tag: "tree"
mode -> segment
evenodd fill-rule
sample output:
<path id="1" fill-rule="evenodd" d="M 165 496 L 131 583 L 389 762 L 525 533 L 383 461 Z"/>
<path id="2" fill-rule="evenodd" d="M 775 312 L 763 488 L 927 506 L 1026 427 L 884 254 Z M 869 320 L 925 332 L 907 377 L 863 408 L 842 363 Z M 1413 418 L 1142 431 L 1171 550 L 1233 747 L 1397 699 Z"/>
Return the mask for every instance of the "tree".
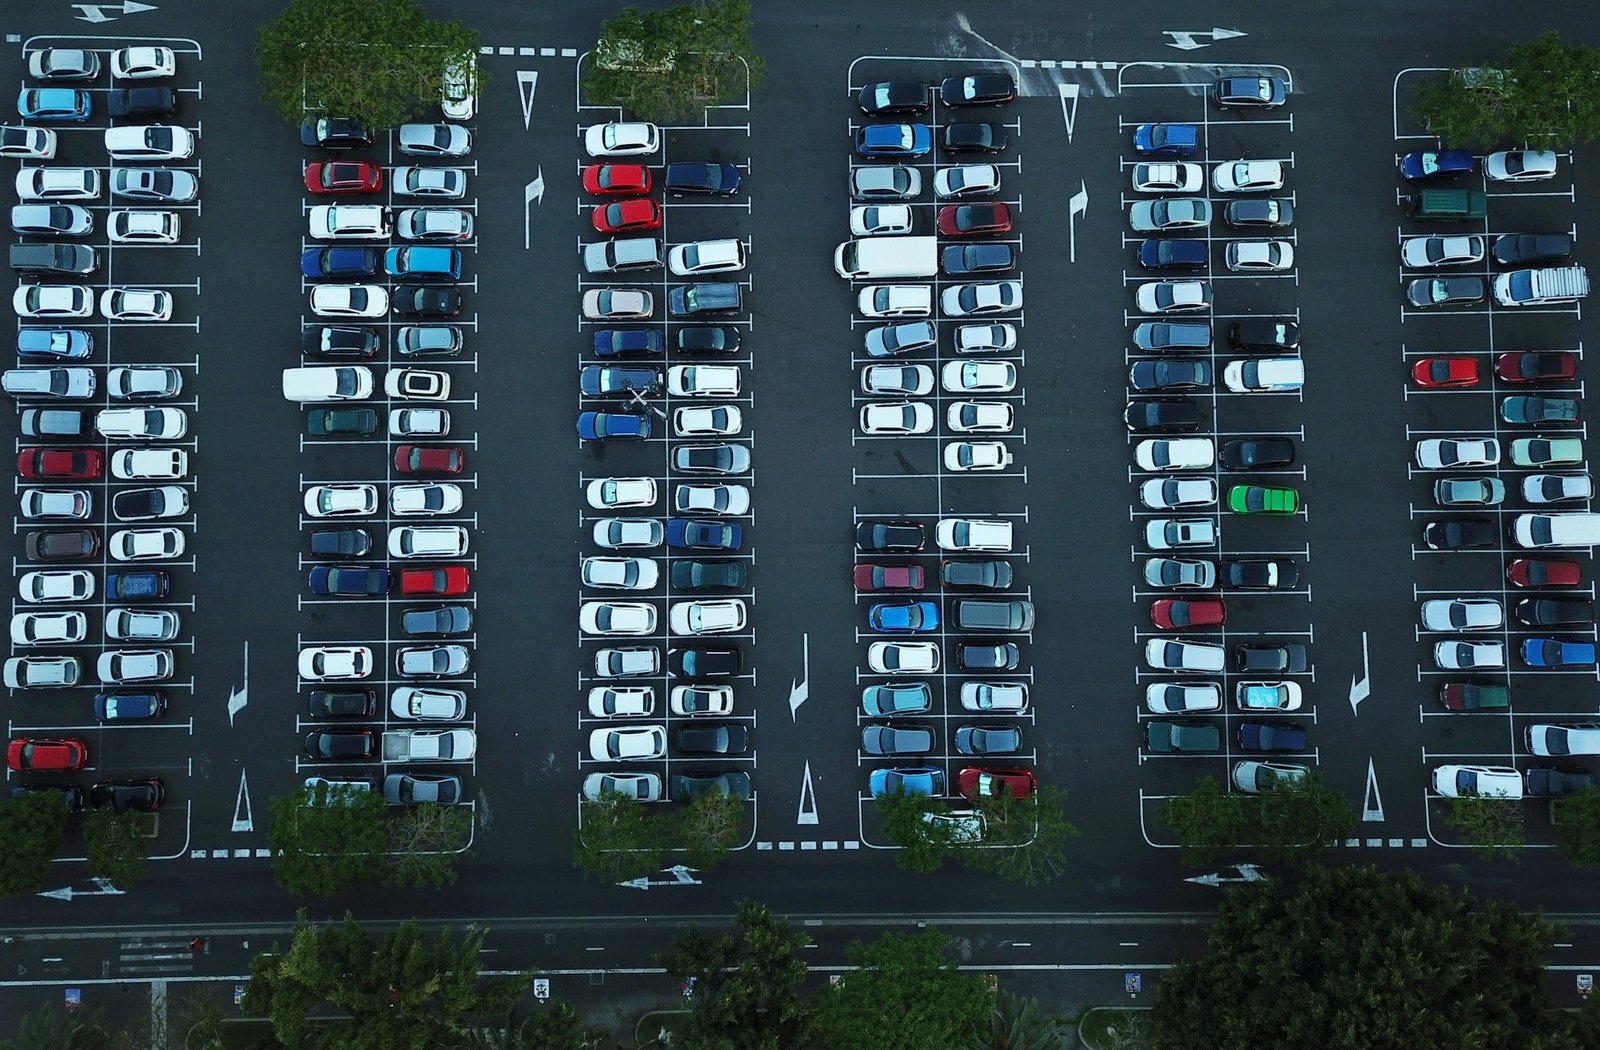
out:
<path id="1" fill-rule="evenodd" d="M 1542 977 L 1543 956 L 1559 930 L 1536 915 L 1524 916 L 1504 902 L 1478 902 L 1468 894 L 1425 884 L 1413 873 L 1390 875 L 1370 866 L 1332 869 L 1311 865 L 1294 892 L 1275 879 L 1226 892 L 1201 959 L 1176 964 L 1157 985 L 1149 1027 L 1152 1045 L 1163 1050 L 1253 1050 L 1262 1046 L 1317 1047 L 1321 1050 L 1366 1050 L 1373 1047 L 1524 1047 L 1553 1027 Z"/>
<path id="2" fill-rule="evenodd" d="M 430 803 L 412 807 L 390 818 L 388 824 L 389 873 L 385 881 L 390 886 L 439 888 L 456 883 L 458 877 L 455 866 L 472 837 L 472 816 L 465 807 L 439 805 Z"/>
<path id="3" fill-rule="evenodd" d="M 661 867 L 663 855 L 669 844 L 669 823 L 655 818 L 648 810 L 647 804 L 609 790 L 598 800 L 581 802 L 579 827 L 574 834 L 574 864 L 586 874 L 607 881 L 616 882 L 642 876 Z"/>
<path id="4" fill-rule="evenodd" d="M 37 892 L 45 886 L 51 862 L 61 847 L 70 813 L 64 795 L 53 791 L 37 791 L 9 797 L 0 797 L 0 841 L 6 842 L 6 848 L 0 852 L 0 897 Z"/>
<path id="5" fill-rule="evenodd" d="M 1523 143 L 1536 148 L 1566 149 L 1600 137 L 1600 50 L 1584 44 L 1565 44 L 1554 32 L 1511 45 L 1499 66 L 1454 71 L 1448 76 L 1428 81 L 1417 87 L 1412 113 L 1429 130 L 1449 146 L 1494 145 L 1502 142 Z"/>
<path id="6" fill-rule="evenodd" d="M 1190 793 L 1169 798 L 1160 809 L 1159 818 L 1179 839 L 1184 863 L 1193 866 L 1204 866 L 1226 850 L 1233 849 L 1244 840 L 1251 823 L 1247 799 L 1242 793 L 1226 792 L 1215 778 L 1204 776 Z"/>
<path id="7" fill-rule="evenodd" d="M 64 1010 L 57 1004 L 45 1003 L 35 1013 L 23 1015 L 17 1021 L 17 1043 L 0 1041 L 0 1048 L 6 1050 L 52 1050 L 102 1050 L 110 1046 L 110 1039 L 100 1024 L 101 1016 L 98 1011 L 80 1010 Z"/>
<path id="8" fill-rule="evenodd" d="M 905 871 L 928 872 L 936 870 L 956 851 L 956 828 L 948 823 L 930 823 L 924 819 L 925 814 L 941 811 L 943 807 L 929 796 L 907 793 L 898 786 L 894 792 L 874 796 L 874 806 L 882 821 L 882 833 L 887 840 L 900 847 L 895 853 L 895 864 Z"/>
<path id="9" fill-rule="evenodd" d="M 1572 864 L 1589 866 L 1600 865 L 1600 788 L 1590 786 L 1556 802 L 1556 827 L 1558 835 L 1558 849 Z"/>
<path id="10" fill-rule="evenodd" d="M 1046 786 L 1037 789 L 1030 799 L 1016 800 L 1009 791 L 979 801 L 978 807 L 986 816 L 985 839 L 980 843 L 961 843 L 957 856 L 969 866 L 994 873 L 1002 878 L 1031 886 L 1052 880 L 1065 870 L 1068 843 L 1080 833 L 1066 818 L 1066 792 L 1058 787 Z"/>
<path id="11" fill-rule="evenodd" d="M 1465 795 L 1451 800 L 1447 823 L 1461 833 L 1476 855 L 1485 860 L 1491 860 L 1500 852 L 1508 859 L 1518 859 L 1517 849 L 1524 843 L 1524 817 L 1520 802 L 1505 798 Z"/>
<path id="12" fill-rule="evenodd" d="M 428 19 L 417 0 L 292 0 L 288 7 L 258 32 L 256 55 L 264 101 L 291 125 L 316 116 L 349 117 L 377 127 L 392 127 L 437 104 L 448 57 L 478 53 L 478 34 L 456 23 Z M 479 69 L 480 91 L 485 72 Z"/>
<path id="13" fill-rule="evenodd" d="M 851 944 L 847 953 L 854 969 L 817 998 L 816 1036 L 810 1045 L 838 1050 L 923 1050 L 934 1047 L 968 1047 L 986 1029 L 995 998 L 981 977 L 962 973 L 941 954 L 949 938 L 933 928 L 917 933 L 888 932 L 877 942 Z"/>
<path id="14" fill-rule="evenodd" d="M 687 848 L 687 865 L 702 871 L 708 871 L 724 860 L 738 841 L 744 826 L 745 802 L 714 788 L 697 796 L 678 812 L 674 830 L 676 841 Z"/>
<path id="15" fill-rule="evenodd" d="M 341 793 L 330 799 L 327 787 L 321 784 L 315 789 L 303 787 L 291 794 L 273 800 L 268 835 L 277 882 L 290 892 L 328 897 L 354 884 L 379 882 L 384 875 L 388 842 L 389 807 L 377 792 Z"/>
<path id="16" fill-rule="evenodd" d="M 764 63 L 754 52 L 748 37 L 751 6 L 749 0 L 702 0 L 664 10 L 644 12 L 628 6 L 615 18 L 602 24 L 599 40 L 582 72 L 581 93 L 591 102 L 620 105 L 646 120 L 670 123 L 698 116 L 703 108 L 739 96 L 759 85 Z"/>
<path id="17" fill-rule="evenodd" d="M 656 958 L 677 986 L 691 988 L 689 1021 L 683 1036 L 686 1045 L 700 1050 L 798 1050 L 815 1045 L 810 1039 L 810 1008 L 799 992 L 808 970 L 799 953 L 809 944 L 808 935 L 773 917 L 766 907 L 746 900 L 737 906 L 738 931 L 711 938 L 694 926 L 675 940 L 671 949 Z"/>
<path id="18" fill-rule="evenodd" d="M 1249 840 L 1264 847 L 1268 856 L 1274 859 L 1301 862 L 1320 851 L 1330 842 L 1346 838 L 1354 831 L 1358 818 L 1344 795 L 1326 784 L 1317 770 L 1309 770 L 1304 776 L 1294 780 L 1276 779 L 1254 799 L 1247 810 L 1254 818 Z"/>
<path id="19" fill-rule="evenodd" d="M 89 874 L 110 880 L 120 888 L 128 889 L 141 880 L 146 871 L 149 819 L 146 814 L 134 811 L 118 813 L 110 809 L 99 809 L 90 814 L 83 824 Z"/>
<path id="20" fill-rule="evenodd" d="M 996 994 L 988 1032 L 977 1037 L 972 1044 L 972 1050 L 1059 1050 L 1064 1044 L 1058 1019 L 1040 1014 L 1037 1000 L 1024 998 L 1008 990 L 1001 990 Z"/>
<path id="21" fill-rule="evenodd" d="M 517 1043 L 506 1045 L 505 1050 L 518 1046 L 522 1050 L 602 1050 L 608 1041 L 607 1033 L 602 1029 L 591 1027 L 567 1002 L 554 1002 L 544 1009 L 530 1015 L 518 1029 Z"/>

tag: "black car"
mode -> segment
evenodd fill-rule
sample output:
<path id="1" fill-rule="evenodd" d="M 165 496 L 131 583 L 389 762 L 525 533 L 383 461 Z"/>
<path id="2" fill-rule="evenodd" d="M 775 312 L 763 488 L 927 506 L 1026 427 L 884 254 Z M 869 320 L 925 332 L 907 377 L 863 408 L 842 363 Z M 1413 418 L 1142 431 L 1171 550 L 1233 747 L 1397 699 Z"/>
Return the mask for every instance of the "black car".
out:
<path id="1" fill-rule="evenodd" d="M 724 163 L 674 162 L 667 165 L 662 181 L 667 196 L 681 196 L 686 194 L 728 196 L 737 193 L 741 180 L 739 171 L 734 165 Z"/>
<path id="2" fill-rule="evenodd" d="M 1149 238 L 1141 243 L 1138 252 L 1139 263 L 1147 269 L 1202 269 L 1208 264 L 1207 242 L 1193 239 L 1161 239 Z"/>
<path id="3" fill-rule="evenodd" d="M 92 705 L 94 716 L 100 722 L 147 721 L 162 719 L 168 708 L 168 697 L 162 690 L 100 692 L 94 695 Z"/>
<path id="4" fill-rule="evenodd" d="M 659 390 L 663 382 L 663 376 L 659 371 L 646 367 L 588 365 L 582 368 L 580 374 L 580 390 L 585 397 L 627 396 L 632 393 L 649 394 Z"/>
<path id="5" fill-rule="evenodd" d="M 177 96 L 171 87 L 147 86 L 111 90 L 107 96 L 107 111 L 109 116 L 115 118 L 137 118 L 169 115 L 175 112 L 177 105 Z"/>
<path id="6" fill-rule="evenodd" d="M 1513 611 L 1518 620 L 1529 626 L 1591 625 L 1594 621 L 1592 602 L 1586 600 L 1532 598 L 1519 601 Z"/>
<path id="7" fill-rule="evenodd" d="M 456 356 L 461 352 L 463 341 L 460 329 L 446 325 L 412 325 L 401 328 L 395 339 L 395 349 L 401 356 Z"/>
<path id="8" fill-rule="evenodd" d="M 93 784 L 89 793 L 89 804 L 96 809 L 109 808 L 118 813 L 134 810 L 152 812 L 159 809 L 164 801 L 164 783 L 159 777 L 137 780 L 106 781 Z"/>
<path id="9" fill-rule="evenodd" d="M 1571 794 L 1594 785 L 1594 776 L 1585 769 L 1566 767 L 1532 767 L 1524 771 L 1525 793 L 1530 796 L 1551 797 Z"/>
<path id="10" fill-rule="evenodd" d="M 1131 366 L 1129 372 L 1129 385 L 1135 391 L 1154 391 L 1177 388 L 1208 387 L 1214 382 L 1211 365 L 1204 361 L 1140 361 Z"/>
<path id="11" fill-rule="evenodd" d="M 1237 350 L 1291 350 L 1297 348 L 1300 342 L 1297 324 L 1284 319 L 1268 318 L 1243 318 L 1232 323 L 1230 327 L 1230 345 Z"/>
<path id="12" fill-rule="evenodd" d="M 48 530 L 28 532 L 25 538 L 24 547 L 26 556 L 30 561 L 43 562 L 54 562 L 84 560 L 97 556 L 100 550 L 100 539 L 97 532 L 91 529 L 74 529 L 70 530 Z"/>
<path id="13" fill-rule="evenodd" d="M 901 520 L 868 520 L 858 523 L 856 531 L 856 544 L 858 549 L 864 551 L 921 551 L 925 545 L 924 527 L 917 522 Z"/>
<path id="14" fill-rule="evenodd" d="M 311 759 L 344 761 L 355 760 L 372 760 L 376 754 L 376 738 L 372 730 L 340 730 L 314 731 L 305 737 L 305 752 Z"/>
<path id="15" fill-rule="evenodd" d="M 435 637 L 462 635 L 471 631 L 473 623 L 472 611 L 465 605 L 455 604 L 407 608 L 402 614 L 401 629 L 404 634 L 414 637 L 430 636 Z"/>
<path id="16" fill-rule="evenodd" d="M 301 124 L 300 129 L 300 140 L 304 146 L 328 149 L 353 149 L 370 147 L 374 144 L 375 138 L 373 131 L 359 121 L 347 118 L 321 118 Z"/>
<path id="17" fill-rule="evenodd" d="M 715 791 L 743 800 L 750 797 L 751 783 L 747 772 L 725 772 L 696 775 L 675 774 L 670 777 L 670 798 L 677 802 L 688 802 L 701 795 Z"/>
<path id="18" fill-rule="evenodd" d="M 112 513 L 117 519 L 125 521 L 157 519 L 165 516 L 168 509 L 168 496 L 161 488 L 152 487 L 119 491 L 112 496 Z"/>
<path id="19" fill-rule="evenodd" d="M 1423 539 L 1428 548 L 1438 550 L 1461 550 L 1496 546 L 1501 538 L 1493 520 L 1482 518 L 1428 522 L 1424 528 Z"/>
<path id="20" fill-rule="evenodd" d="M 731 647 L 700 647 L 670 650 L 668 654 L 669 669 L 672 675 L 691 679 L 735 676 L 740 672 L 742 665 L 742 649 Z"/>
<path id="21" fill-rule="evenodd" d="M 928 85 L 920 82 L 873 82 L 862 86 L 857 97 L 858 105 L 864 113 L 872 115 L 913 114 L 927 111 L 931 106 L 931 92 Z"/>
<path id="22" fill-rule="evenodd" d="M 729 475 L 743 473 L 750 469 L 750 450 L 744 446 L 730 443 L 709 445 L 680 445 L 673 450 L 673 463 L 676 470 L 692 473 Z"/>
<path id="23" fill-rule="evenodd" d="M 946 274 L 957 275 L 969 273 L 1002 271 L 1010 269 L 1015 265 L 1015 258 L 1010 245 L 998 243 L 979 243 L 962 245 L 951 245 L 944 248 L 941 257 L 941 268 Z"/>
<path id="24" fill-rule="evenodd" d="M 1004 151 L 1008 144 L 1007 129 L 1000 124 L 976 122 L 961 122 L 947 125 L 941 134 L 941 146 L 946 153 L 953 154 L 983 153 L 996 154 Z"/>
<path id="25" fill-rule="evenodd" d="M 1572 247 L 1572 236 L 1564 234 L 1508 234 L 1500 236 L 1495 240 L 1492 251 L 1495 260 L 1502 265 L 1518 265 L 1537 261 L 1563 259 L 1570 256 Z"/>
<path id="26" fill-rule="evenodd" d="M 88 437 L 93 431 L 93 415 L 88 409 L 30 409 L 22 410 L 20 422 L 22 436 L 32 438 L 77 438 Z"/>
<path id="27" fill-rule="evenodd" d="M 82 812 L 85 807 L 85 793 L 80 786 L 72 784 L 19 784 L 11 787 L 9 794 L 12 799 L 31 795 L 53 795 L 59 798 L 64 806 L 72 813 Z"/>
<path id="28" fill-rule="evenodd" d="M 1233 228 L 1257 227 L 1274 228 L 1284 228 L 1292 225 L 1294 213 L 1292 200 L 1279 198 L 1256 198 L 1230 201 L 1224 210 L 1223 217 L 1226 224 Z"/>
<path id="29" fill-rule="evenodd" d="M 958 646 L 956 655 L 958 667 L 968 670 L 1014 670 L 1020 665 L 1020 651 L 1014 643 L 1007 642 L 998 644 L 963 643 Z"/>
<path id="30" fill-rule="evenodd" d="M 1015 84 L 1011 75 L 1000 73 L 972 73 L 944 79 L 939 88 L 940 99 L 945 105 L 954 107 L 967 106 L 1000 105 L 1011 102 L 1015 95 Z"/>
<path id="31" fill-rule="evenodd" d="M 1000 559 L 978 561 L 945 560 L 941 562 L 940 575 L 943 585 L 951 587 L 967 587 L 1000 590 L 1011 588 L 1014 576 L 1010 563 Z"/>
<path id="32" fill-rule="evenodd" d="M 338 529 L 321 529 L 313 531 L 310 538 L 311 550 L 314 554 L 332 555 L 363 556 L 371 550 L 372 545 L 371 536 L 364 528 L 340 528 Z"/>
<path id="33" fill-rule="evenodd" d="M 1286 559 L 1237 559 L 1223 561 L 1220 578 L 1223 587 L 1245 589 L 1286 589 L 1296 587 L 1299 582 L 1299 567 L 1295 561 Z"/>
<path id="34" fill-rule="evenodd" d="M 1242 471 L 1291 465 L 1295 459 L 1295 448 L 1292 440 L 1285 438 L 1245 438 L 1226 441 L 1218 451 L 1219 464 L 1226 470 Z"/>
<path id="35" fill-rule="evenodd" d="M 310 716 L 315 717 L 370 718 L 376 714 L 376 693 L 370 689 L 342 689 L 338 690 L 314 690 L 310 695 L 308 704 Z"/>
<path id="36" fill-rule="evenodd" d="M 1413 280 L 1406 286 L 1405 297 L 1410 306 L 1422 308 L 1483 301 L 1487 294 L 1487 286 L 1483 279 L 1476 277 L 1445 277 L 1431 276 Z"/>
<path id="37" fill-rule="evenodd" d="M 670 582 L 673 587 L 688 590 L 725 589 L 744 589 L 748 583 L 748 566 L 745 561 L 721 560 L 671 559 Z"/>
<path id="38" fill-rule="evenodd" d="M 1198 431 L 1201 421 L 1198 401 L 1187 398 L 1161 398 L 1131 401 L 1125 408 L 1124 419 L 1127 429 L 1134 433 L 1184 433 Z"/>
<path id="39" fill-rule="evenodd" d="M 393 288 L 391 300 L 394 312 L 402 316 L 456 316 L 460 314 L 463 303 L 463 295 L 457 289 L 406 285 Z"/>
<path id="40" fill-rule="evenodd" d="M 1287 98 L 1287 86 L 1280 78 L 1266 76 L 1220 78 L 1215 83 L 1212 96 L 1217 107 L 1225 109 L 1237 107 L 1256 108 L 1267 108 L 1282 105 Z"/>
<path id="41" fill-rule="evenodd" d="M 338 436 L 343 435 L 368 436 L 376 433 L 378 424 L 377 412 L 371 409 L 313 409 L 306 414 L 306 428 L 309 435 L 316 436 Z"/>
<path id="42" fill-rule="evenodd" d="M 693 725 L 679 730 L 675 739 L 676 750 L 686 754 L 744 754 L 748 748 L 749 731 L 745 726 L 732 724 L 716 724 L 712 725 Z"/>
<path id="43" fill-rule="evenodd" d="M 1135 328 L 1132 337 L 1134 347 L 1144 353 L 1187 352 L 1204 352 L 1210 350 L 1212 340 L 1210 327 L 1202 323 L 1182 322 L 1143 322 Z"/>
<path id="44" fill-rule="evenodd" d="M 737 329 L 727 326 L 698 326 L 678 328 L 674 338 L 674 346 L 677 351 L 683 353 L 738 353 L 741 347 L 740 335 Z"/>
<path id="45" fill-rule="evenodd" d="M 381 338 L 374 329 L 357 326 L 309 326 L 302 330 L 302 354 L 309 356 L 340 358 L 370 358 L 376 355 L 381 348 Z"/>
<path id="46" fill-rule="evenodd" d="M 1290 673 L 1304 673 L 1308 666 L 1306 648 L 1302 643 L 1258 643 L 1237 645 L 1234 650 L 1234 668 L 1239 673 L 1272 675 Z"/>

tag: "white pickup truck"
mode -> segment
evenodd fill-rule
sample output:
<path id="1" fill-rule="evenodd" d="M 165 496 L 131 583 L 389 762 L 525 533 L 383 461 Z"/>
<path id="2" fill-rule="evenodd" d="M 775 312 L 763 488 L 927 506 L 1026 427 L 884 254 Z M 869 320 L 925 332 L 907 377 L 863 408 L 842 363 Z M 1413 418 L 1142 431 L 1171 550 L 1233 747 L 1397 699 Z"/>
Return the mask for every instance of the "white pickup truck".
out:
<path id="1" fill-rule="evenodd" d="M 419 730 L 387 731 L 382 734 L 383 762 L 424 761 L 467 761 L 475 756 L 476 738 L 473 730 L 453 729 L 449 730 Z"/>
<path id="2" fill-rule="evenodd" d="M 1538 305 L 1576 301 L 1588 294 L 1589 286 L 1586 268 L 1579 266 L 1516 270 L 1496 276 L 1493 282 L 1493 295 L 1498 304 L 1504 306 Z"/>

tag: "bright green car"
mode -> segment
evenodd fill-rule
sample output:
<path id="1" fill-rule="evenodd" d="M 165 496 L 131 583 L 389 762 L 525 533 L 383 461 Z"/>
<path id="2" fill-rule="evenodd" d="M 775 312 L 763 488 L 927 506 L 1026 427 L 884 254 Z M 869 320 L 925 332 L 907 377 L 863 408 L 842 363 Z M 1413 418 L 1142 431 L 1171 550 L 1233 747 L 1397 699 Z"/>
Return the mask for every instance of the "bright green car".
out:
<path id="1" fill-rule="evenodd" d="M 1234 485 L 1228 490 L 1227 499 L 1228 507 L 1232 512 L 1242 514 L 1265 514 L 1290 515 L 1295 513 L 1299 504 L 1298 492 L 1293 489 L 1251 485 Z"/>

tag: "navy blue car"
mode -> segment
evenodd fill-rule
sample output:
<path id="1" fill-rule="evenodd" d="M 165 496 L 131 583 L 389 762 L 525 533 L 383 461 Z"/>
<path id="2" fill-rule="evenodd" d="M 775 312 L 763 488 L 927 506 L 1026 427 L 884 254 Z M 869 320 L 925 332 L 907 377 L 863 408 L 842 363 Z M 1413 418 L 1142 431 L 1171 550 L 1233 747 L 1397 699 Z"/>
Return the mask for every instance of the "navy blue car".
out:
<path id="1" fill-rule="evenodd" d="M 663 375 L 654 369 L 643 367 L 589 365 L 583 367 L 580 373 L 580 389 L 585 397 L 624 396 L 631 392 L 648 393 L 658 390 L 663 382 Z"/>
<path id="2" fill-rule="evenodd" d="M 160 690 L 119 692 L 99 692 L 93 698 L 94 717 L 100 722 L 154 720 L 162 717 L 168 706 L 167 696 Z"/>
<path id="3" fill-rule="evenodd" d="M 317 565 L 310 570 L 308 581 L 311 592 L 320 595 L 382 595 L 389 591 L 391 584 L 391 573 L 388 569 L 345 566 L 331 566 Z"/>
<path id="4" fill-rule="evenodd" d="M 93 336 L 88 332 L 76 329 L 46 328 L 23 328 L 17 332 L 17 350 L 20 358 L 63 360 L 76 360 L 91 357 L 93 350 Z"/>
<path id="5" fill-rule="evenodd" d="M 603 357 L 629 355 L 657 354 L 663 352 L 664 342 L 661 332 L 657 330 L 619 329 L 601 329 L 594 333 L 593 348 L 595 355 Z"/>
<path id="6" fill-rule="evenodd" d="M 1134 391 L 1150 391 L 1180 388 L 1209 386 L 1212 382 L 1212 369 L 1210 363 L 1205 361 L 1169 360 L 1148 361 L 1137 361 L 1130 367 L 1129 384 Z"/>
<path id="7" fill-rule="evenodd" d="M 577 428 L 580 440 L 604 440 L 609 438 L 636 439 L 648 438 L 651 433 L 651 422 L 648 416 L 620 413 L 584 412 L 578 417 Z"/>
<path id="8" fill-rule="evenodd" d="M 1190 239 L 1146 239 L 1140 244 L 1139 259 L 1142 266 L 1152 269 L 1178 268 L 1187 269 L 1201 269 L 1207 265 L 1207 246 L 1205 241 Z"/>
<path id="9" fill-rule="evenodd" d="M 691 549 L 739 550 L 742 545 L 742 530 L 739 523 L 676 518 L 670 518 L 666 525 L 666 540 L 669 547 Z"/>
<path id="10" fill-rule="evenodd" d="M 343 279 L 372 277 L 378 273 L 379 259 L 375 249 L 343 247 L 339 248 L 316 248 L 307 250 L 302 254 L 301 268 L 303 276 L 309 279 Z"/>
<path id="11" fill-rule="evenodd" d="M 1136 152 L 1144 156 L 1186 157 L 1196 154 L 1198 147 L 1198 129 L 1195 125 L 1183 124 L 1141 124 L 1134 130 L 1133 143 Z"/>
<path id="12" fill-rule="evenodd" d="M 1301 725 L 1284 722 L 1244 722 L 1237 728 L 1237 744 L 1243 751 L 1262 752 L 1295 752 L 1304 751 L 1306 746 L 1306 731 Z"/>
<path id="13" fill-rule="evenodd" d="M 1472 151 L 1464 149 L 1414 151 L 1403 156 L 1399 164 L 1400 176 L 1409 181 L 1425 181 L 1460 178 L 1472 173 L 1474 163 Z"/>
<path id="14" fill-rule="evenodd" d="M 679 196 L 689 194 L 728 196 L 737 193 L 740 186 L 740 173 L 734 165 L 722 163 L 676 162 L 667 165 L 663 180 L 664 189 L 668 196 Z"/>
<path id="15" fill-rule="evenodd" d="M 1596 662 L 1596 646 L 1590 642 L 1567 641 L 1545 638 L 1527 638 L 1521 644 L 1521 653 L 1524 663 L 1531 667 L 1542 668 L 1555 668 L 1593 666 Z"/>
<path id="16" fill-rule="evenodd" d="M 869 124 L 858 128 L 855 138 L 855 149 L 858 154 L 867 158 L 889 158 L 894 159 L 925 156 L 930 150 L 932 142 L 931 128 L 924 124 L 898 124 Z"/>

